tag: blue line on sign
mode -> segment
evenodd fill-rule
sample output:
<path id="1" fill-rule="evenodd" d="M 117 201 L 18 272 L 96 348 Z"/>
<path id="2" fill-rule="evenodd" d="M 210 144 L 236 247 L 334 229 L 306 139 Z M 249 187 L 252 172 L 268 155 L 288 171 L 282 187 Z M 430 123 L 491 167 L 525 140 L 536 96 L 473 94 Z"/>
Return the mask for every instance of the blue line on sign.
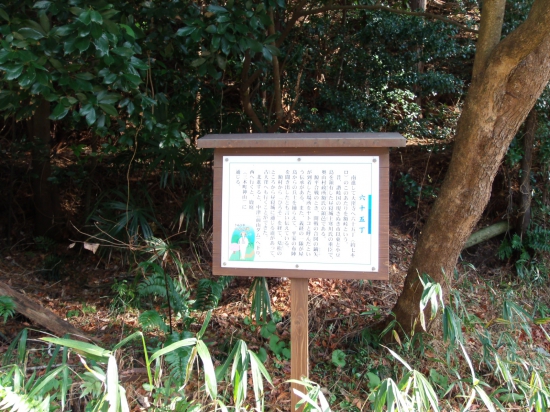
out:
<path id="1" fill-rule="evenodd" d="M 372 195 L 368 195 L 368 232 L 369 236 L 371 234 L 372 218 Z"/>

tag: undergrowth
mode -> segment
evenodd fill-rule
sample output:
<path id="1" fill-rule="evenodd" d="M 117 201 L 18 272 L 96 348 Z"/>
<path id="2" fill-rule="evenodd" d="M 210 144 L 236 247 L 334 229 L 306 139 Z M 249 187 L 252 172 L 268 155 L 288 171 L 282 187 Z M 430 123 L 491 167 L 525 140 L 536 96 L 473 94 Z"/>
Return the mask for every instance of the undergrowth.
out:
<path id="1" fill-rule="evenodd" d="M 471 273 L 459 279 L 460 289 L 450 289 L 447 304 L 441 287 L 425 275 L 422 279 L 424 290 L 420 307 L 431 307 L 431 318 L 418 319 L 419 325 L 430 330 L 403 337 L 390 330 L 396 341 L 389 345 L 375 344 L 372 334 L 365 334 L 365 340 L 343 350 L 334 350 L 332 365 L 320 363 L 311 371 L 325 383 L 301 382 L 307 393 L 298 393 L 305 411 L 434 411 L 487 409 L 491 411 L 506 410 L 546 411 L 550 406 L 550 392 L 548 385 L 550 335 L 547 330 L 550 312 L 547 302 L 519 279 L 483 279 Z M 185 330 L 169 332 L 166 322 L 158 323 L 165 334 L 164 344 L 156 340 L 148 342 L 142 331 L 135 332 L 108 350 L 95 345 L 67 339 L 43 338 L 43 342 L 53 343 L 53 353 L 43 372 L 30 368 L 27 331 L 23 331 L 7 350 L 2 360 L 0 384 L 0 410 L 51 410 L 72 408 L 69 388 L 77 386 L 87 405 L 86 410 L 129 410 L 125 385 L 121 385 L 119 368 L 122 348 L 134 341 L 140 342 L 142 359 L 147 375 L 142 383 L 150 410 L 198 411 L 203 410 L 265 410 L 265 386 L 273 382 L 264 364 L 268 357 L 276 357 L 275 352 L 256 354 L 241 340 L 234 341 L 226 356 L 211 353 L 204 336 L 211 315 L 209 311 L 198 334 Z M 159 266 L 149 265 L 155 271 L 155 282 L 143 283 L 151 294 L 176 293 L 179 287 L 159 284 L 165 279 Z M 272 323 L 265 318 L 253 321 L 251 316 L 246 325 L 254 323 L 267 331 Z M 154 323 L 141 316 L 140 320 L 144 329 Z M 175 299 L 172 306 L 175 314 L 181 307 Z M 69 362 L 71 352 L 76 355 L 77 363 Z M 344 375 L 354 377 L 347 381 L 339 379 Z"/>

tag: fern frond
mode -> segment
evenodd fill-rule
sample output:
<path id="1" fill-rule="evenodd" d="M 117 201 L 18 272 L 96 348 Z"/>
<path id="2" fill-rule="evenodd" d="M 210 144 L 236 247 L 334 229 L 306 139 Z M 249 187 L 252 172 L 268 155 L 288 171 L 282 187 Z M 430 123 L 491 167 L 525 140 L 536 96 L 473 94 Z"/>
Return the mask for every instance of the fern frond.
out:
<path id="1" fill-rule="evenodd" d="M 550 230 L 547 229 L 537 224 L 528 234 L 528 246 L 537 252 L 541 252 L 550 253 Z"/>
<path id="2" fill-rule="evenodd" d="M 139 322 L 144 329 L 153 328 L 158 328 L 164 332 L 167 332 L 168 328 L 163 318 L 157 311 L 153 310 L 149 310 L 142 313 L 138 318 Z"/>
<path id="3" fill-rule="evenodd" d="M 153 268 L 153 273 L 139 284 L 137 289 L 139 294 L 141 297 L 156 296 L 166 300 L 170 302 L 170 306 L 175 314 L 183 318 L 187 318 L 189 293 L 182 284 L 175 284 L 172 278 L 166 274 L 162 268 L 157 264 L 153 262 L 142 262 L 141 267 L 146 269 Z"/>
<path id="4" fill-rule="evenodd" d="M 158 273 L 155 272 L 144 280 L 139 284 L 137 289 L 140 296 L 145 297 L 151 295 L 166 298 L 166 285 L 165 283 L 164 274 Z"/>
<path id="5" fill-rule="evenodd" d="M 37 248 L 42 251 L 46 252 L 50 252 L 56 245 L 56 241 L 46 236 L 36 236 L 38 237 L 34 237 L 34 241 Z"/>
<path id="6" fill-rule="evenodd" d="M 4 317 L 4 324 L 7 320 L 7 318 L 13 316 L 15 313 L 15 309 L 16 307 L 14 302 L 12 298 L 8 296 L 0 296 L 0 317 Z"/>
<path id="7" fill-rule="evenodd" d="M 193 310 L 205 311 L 217 307 L 221 298 L 224 289 L 230 284 L 233 279 L 232 277 L 227 277 L 223 276 L 216 279 L 203 279 L 199 280 L 196 290 L 196 294 L 195 301 L 192 307 Z"/>
<path id="8" fill-rule="evenodd" d="M 168 369 L 170 373 L 170 377 L 174 379 L 178 382 L 178 385 L 182 385 L 185 380 L 188 368 L 189 359 L 192 351 L 192 347 L 183 347 L 167 353 L 164 358 L 168 366 Z M 171 344 L 194 336 L 191 332 L 185 331 L 181 333 L 175 332 L 168 337 L 165 343 L 165 347 Z"/>
<path id="9" fill-rule="evenodd" d="M 35 411 L 38 412 L 50 412 L 50 396 L 46 395 L 43 399 L 35 399 L 26 394 L 21 394 L 13 391 L 11 387 L 5 387 L 0 384 L 0 410 L 5 410 L 25 412 Z"/>

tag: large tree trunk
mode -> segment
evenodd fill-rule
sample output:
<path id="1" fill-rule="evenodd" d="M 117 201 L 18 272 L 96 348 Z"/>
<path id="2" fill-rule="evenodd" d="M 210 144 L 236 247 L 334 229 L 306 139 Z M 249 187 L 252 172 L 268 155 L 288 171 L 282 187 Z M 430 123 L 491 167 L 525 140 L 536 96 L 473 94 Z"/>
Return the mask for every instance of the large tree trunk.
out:
<path id="1" fill-rule="evenodd" d="M 35 235 L 55 237 L 56 218 L 60 215 L 59 191 L 57 186 L 50 181 L 51 173 L 50 153 L 51 147 L 50 116 L 50 105 L 48 101 L 43 100 L 28 123 L 29 136 L 33 142 L 32 159 L 32 181 L 33 199 L 35 211 Z"/>
<path id="2" fill-rule="evenodd" d="M 419 314 L 419 304 L 422 291 L 419 274 L 427 274 L 447 289 L 460 252 L 488 202 L 494 177 L 511 141 L 550 79 L 550 0 L 536 0 L 526 21 L 497 45 L 500 34 L 501 18 L 505 0 L 486 0 L 483 4 L 482 19 L 473 79 L 458 125 L 452 159 L 439 196 L 420 236 L 406 278 L 404 288 L 393 310 L 397 320 L 407 332 L 411 331 Z M 496 18 L 484 20 L 487 16 Z"/>

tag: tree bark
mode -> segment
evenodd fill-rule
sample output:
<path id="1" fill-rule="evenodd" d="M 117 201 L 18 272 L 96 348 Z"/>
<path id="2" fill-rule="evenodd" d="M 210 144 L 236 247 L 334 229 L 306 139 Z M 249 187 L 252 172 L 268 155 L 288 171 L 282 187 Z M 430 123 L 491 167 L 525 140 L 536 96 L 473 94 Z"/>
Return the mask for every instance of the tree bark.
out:
<path id="1" fill-rule="evenodd" d="M 418 80 L 414 88 L 414 90 L 416 97 L 415 101 L 420 109 L 420 117 L 423 118 L 422 109 L 422 87 L 420 84 L 420 78 L 424 71 L 424 63 L 422 60 L 422 53 L 423 47 L 421 43 L 416 50 L 418 61 L 416 65 L 418 77 L 417 75 Z M 415 11 L 426 12 L 426 0 L 411 0 L 411 10 Z"/>
<path id="2" fill-rule="evenodd" d="M 33 199 L 35 211 L 35 235 L 55 237 L 56 235 L 55 231 L 56 221 L 60 214 L 60 209 L 59 192 L 58 187 L 49 180 L 51 176 L 51 166 L 50 159 L 51 141 L 50 122 L 49 118 L 50 112 L 50 103 L 43 99 L 28 123 L 28 129 L 30 138 L 33 142 L 32 157 L 32 181 Z"/>
<path id="3" fill-rule="evenodd" d="M 412 0 L 411 3 L 411 10 L 415 11 L 418 10 L 422 12 L 425 12 L 426 10 L 427 1 L 425 0 Z"/>
<path id="4" fill-rule="evenodd" d="M 490 55 L 501 39 L 506 0 L 484 0 L 482 8 L 482 18 L 476 48 L 476 52 L 472 76 L 475 79 L 482 73 L 486 66 Z"/>
<path id="5" fill-rule="evenodd" d="M 89 339 L 82 331 L 78 329 L 68 322 L 62 319 L 46 308 L 35 302 L 23 294 L 16 291 L 3 282 L 0 282 L 0 295 L 8 296 L 12 298 L 16 306 L 16 311 L 20 313 L 41 326 L 52 332 L 58 336 L 63 336 L 66 334 L 75 335 L 72 337 L 77 337 Z"/>
<path id="6" fill-rule="evenodd" d="M 484 64 L 479 63 L 478 76 L 473 79 L 458 125 L 452 159 L 438 198 L 418 241 L 406 278 L 404 288 L 393 310 L 397 320 L 407 333 L 412 330 L 419 315 L 419 304 L 422 291 L 419 274 L 428 274 L 447 291 L 459 254 L 488 202 L 494 177 L 511 141 L 550 79 L 550 3 L 546 0 L 535 0 L 527 20 L 495 47 L 488 46 L 490 50 L 478 50 L 482 57 L 488 56 Z M 500 0 L 485 0 L 482 19 L 486 13 L 497 14 Z"/>

